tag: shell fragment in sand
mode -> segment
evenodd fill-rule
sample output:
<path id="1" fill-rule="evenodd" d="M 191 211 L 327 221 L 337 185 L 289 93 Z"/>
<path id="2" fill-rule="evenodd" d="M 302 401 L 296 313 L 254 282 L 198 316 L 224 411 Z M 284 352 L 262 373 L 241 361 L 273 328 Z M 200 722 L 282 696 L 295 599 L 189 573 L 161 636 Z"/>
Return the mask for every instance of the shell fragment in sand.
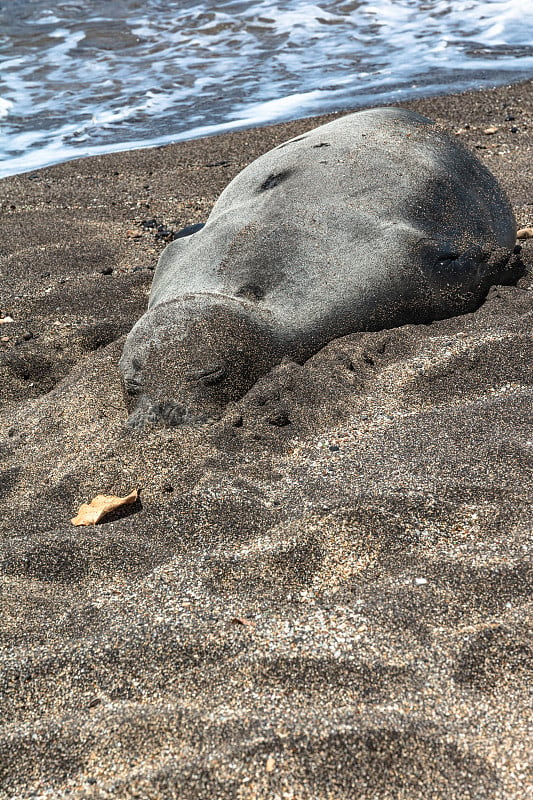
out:
<path id="1" fill-rule="evenodd" d="M 524 227 L 526 228 L 519 229 L 517 232 L 517 239 L 526 239 L 533 238 L 533 227 Z"/>
<path id="2" fill-rule="evenodd" d="M 115 509 L 128 504 L 134 503 L 138 497 L 138 489 L 136 488 L 131 493 L 124 497 L 120 497 L 112 495 L 99 495 L 92 499 L 89 504 L 85 503 L 80 506 L 78 513 L 75 517 L 71 519 L 71 523 L 76 526 L 86 526 L 95 524 Z"/>

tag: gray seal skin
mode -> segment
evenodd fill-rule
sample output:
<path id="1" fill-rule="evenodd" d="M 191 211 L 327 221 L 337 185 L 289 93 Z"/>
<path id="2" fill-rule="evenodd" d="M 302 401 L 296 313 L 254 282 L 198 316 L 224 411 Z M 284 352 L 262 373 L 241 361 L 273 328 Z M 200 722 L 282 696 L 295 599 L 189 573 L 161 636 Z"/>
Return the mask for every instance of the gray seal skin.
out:
<path id="1" fill-rule="evenodd" d="M 380 108 L 351 114 L 281 144 L 246 167 L 222 192 L 202 230 L 168 244 L 161 256 L 153 280 L 148 309 L 127 337 L 120 365 L 132 421 L 161 419 L 173 424 L 218 415 L 226 404 L 243 396 L 256 380 L 286 356 L 301 363 L 331 340 L 355 332 L 394 327 L 408 323 L 422 323 L 475 310 L 493 283 L 509 283 L 519 278 L 519 263 L 512 256 L 517 228 L 509 202 L 493 176 L 470 152 L 423 116 L 405 109 Z"/>

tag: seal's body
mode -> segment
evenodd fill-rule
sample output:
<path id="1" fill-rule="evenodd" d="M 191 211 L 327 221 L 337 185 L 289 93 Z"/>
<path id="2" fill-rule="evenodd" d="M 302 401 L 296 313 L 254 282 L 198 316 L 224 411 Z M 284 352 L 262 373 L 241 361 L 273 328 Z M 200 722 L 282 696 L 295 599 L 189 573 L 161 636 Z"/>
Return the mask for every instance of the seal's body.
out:
<path id="1" fill-rule="evenodd" d="M 434 320 L 474 310 L 492 284 L 518 278 L 517 267 L 511 266 L 516 230 L 512 209 L 495 179 L 475 157 L 422 116 L 402 109 L 382 108 L 351 114 L 278 146 L 246 167 L 223 191 L 202 231 L 171 243 L 162 254 L 154 278 L 148 310 L 128 336 L 120 364 L 130 402 L 174 410 L 174 421 L 211 413 L 244 394 L 258 378 L 285 356 L 301 362 L 333 339 L 353 332 Z"/>

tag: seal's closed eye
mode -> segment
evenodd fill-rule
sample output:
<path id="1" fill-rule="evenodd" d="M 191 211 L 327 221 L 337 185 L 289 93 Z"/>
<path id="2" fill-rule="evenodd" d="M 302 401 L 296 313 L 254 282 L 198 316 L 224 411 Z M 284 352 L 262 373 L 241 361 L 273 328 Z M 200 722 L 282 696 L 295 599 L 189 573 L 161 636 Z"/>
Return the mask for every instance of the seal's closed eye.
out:
<path id="1" fill-rule="evenodd" d="M 217 364 L 213 364 L 203 368 L 188 370 L 185 373 L 185 379 L 192 381 L 201 381 L 206 386 L 216 385 L 223 380 L 227 373 L 227 364 L 223 362 Z"/>

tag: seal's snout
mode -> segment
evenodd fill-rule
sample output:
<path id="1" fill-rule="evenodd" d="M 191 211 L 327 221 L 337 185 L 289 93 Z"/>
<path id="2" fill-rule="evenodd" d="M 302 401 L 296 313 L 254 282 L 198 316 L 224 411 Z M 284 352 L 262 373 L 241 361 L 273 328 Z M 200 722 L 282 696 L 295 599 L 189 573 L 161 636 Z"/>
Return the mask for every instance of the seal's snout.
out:
<path id="1" fill-rule="evenodd" d="M 156 306 L 143 316 L 129 334 L 120 363 L 126 399 L 131 414 L 130 423 L 134 425 L 158 421 L 173 425 L 200 421 L 219 416 L 225 406 L 243 396 L 261 375 L 279 361 L 279 353 L 268 325 L 265 320 L 251 313 L 247 304 L 216 294 L 197 294 Z"/>

